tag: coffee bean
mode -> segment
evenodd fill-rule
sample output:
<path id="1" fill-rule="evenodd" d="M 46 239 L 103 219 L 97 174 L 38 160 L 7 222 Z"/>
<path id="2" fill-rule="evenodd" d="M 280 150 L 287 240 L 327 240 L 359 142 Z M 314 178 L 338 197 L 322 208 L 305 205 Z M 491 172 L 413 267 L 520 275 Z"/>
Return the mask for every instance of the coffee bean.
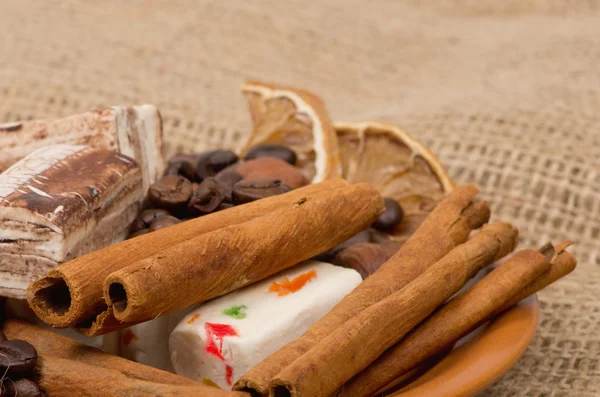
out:
<path id="1" fill-rule="evenodd" d="M 222 202 L 217 209 L 217 211 L 228 209 L 234 207 L 234 204 L 230 203 L 228 203 Z"/>
<path id="2" fill-rule="evenodd" d="M 196 177 L 198 181 L 201 181 L 208 177 L 214 176 L 222 170 L 238 161 L 237 155 L 233 152 L 229 150 L 216 150 L 210 152 L 202 153 L 196 156 L 197 163 L 196 170 Z"/>
<path id="3" fill-rule="evenodd" d="M 149 228 L 149 232 L 151 232 L 171 226 L 180 223 L 179 219 L 172 216 L 167 215 L 163 215 L 154 220 L 151 224 Z"/>
<path id="4" fill-rule="evenodd" d="M 4 297 L 0 297 L 0 325 L 3 324 L 6 319 L 6 298 Z"/>
<path id="5" fill-rule="evenodd" d="M 149 233 L 150 232 L 149 228 L 143 228 L 145 229 L 141 229 L 131 234 L 130 234 L 129 238 L 132 238 Z"/>
<path id="6" fill-rule="evenodd" d="M 373 222 L 372 227 L 378 230 L 383 231 L 393 231 L 402 221 L 404 216 L 404 212 L 402 208 L 399 203 L 395 200 L 391 198 L 384 198 L 385 206 L 385 212 L 383 213 Z"/>
<path id="7" fill-rule="evenodd" d="M 188 212 L 196 215 L 206 214 L 215 211 L 219 206 L 219 205 L 225 201 L 231 201 L 231 188 L 217 182 L 215 178 L 209 177 L 204 180 L 193 194 L 188 207 Z"/>
<path id="8" fill-rule="evenodd" d="M 179 175 L 184 177 L 191 181 L 194 181 L 196 177 L 196 172 L 197 162 L 196 157 L 192 155 L 178 154 L 170 159 L 168 163 L 167 169 L 165 173 L 166 176 L 171 175 Z"/>
<path id="9" fill-rule="evenodd" d="M 185 208 L 192 195 L 192 185 L 190 181 L 180 176 L 167 176 L 160 179 L 150 186 L 148 193 L 149 200 L 155 207 L 175 211 Z"/>
<path id="10" fill-rule="evenodd" d="M 141 209 L 143 210 L 147 209 L 151 209 L 153 208 L 153 204 L 150 201 L 148 197 L 148 195 L 146 195 L 143 200 Z"/>
<path id="11" fill-rule="evenodd" d="M 28 379 L 20 379 L 14 382 L 9 381 L 4 383 L 6 384 L 6 397 L 44 397 L 44 394 L 36 383 Z"/>
<path id="12" fill-rule="evenodd" d="M 7 338 L 5 334 L 1 331 L 0 332 L 0 343 L 1 343 L 7 340 Z"/>
<path id="13" fill-rule="evenodd" d="M 294 166 L 297 160 L 297 156 L 295 152 L 287 147 L 281 145 L 271 144 L 259 144 L 252 147 L 248 152 L 245 158 L 246 161 L 251 160 L 262 157 L 273 157 L 278 158 Z"/>
<path id="14" fill-rule="evenodd" d="M 154 220 L 162 216 L 165 216 L 170 215 L 168 211 L 161 209 L 149 209 L 141 212 L 139 216 L 144 225 L 144 227 L 148 227 Z"/>
<path id="15" fill-rule="evenodd" d="M 0 373 L 4 374 L 6 370 L 6 375 L 11 378 L 18 378 L 31 374 L 37 363 L 37 353 L 34 347 L 26 341 L 20 340 L 8 340 L 0 343 Z"/>
<path id="16" fill-rule="evenodd" d="M 141 212 L 136 218 L 132 224 L 130 230 L 131 233 L 135 233 L 142 229 L 148 228 L 153 221 L 160 216 L 169 215 L 171 214 L 163 209 L 149 209 Z"/>
<path id="17" fill-rule="evenodd" d="M 235 184 L 232 192 L 233 204 L 242 204 L 254 201 L 260 199 L 288 192 L 292 189 L 279 179 L 269 179 L 256 178 L 252 179 L 245 179 Z"/>
<path id="18" fill-rule="evenodd" d="M 279 179 L 292 189 L 295 189 L 307 185 L 309 182 L 299 169 L 280 159 L 271 157 L 262 157 L 257 159 L 248 161 L 240 164 L 237 168 L 237 172 L 241 174 L 246 179 L 254 178 L 269 179 Z"/>
<path id="19" fill-rule="evenodd" d="M 228 167 L 221 171 L 214 177 L 216 181 L 232 188 L 236 183 L 243 179 L 242 175 L 239 174 L 236 170 L 236 166 L 234 165 Z"/>

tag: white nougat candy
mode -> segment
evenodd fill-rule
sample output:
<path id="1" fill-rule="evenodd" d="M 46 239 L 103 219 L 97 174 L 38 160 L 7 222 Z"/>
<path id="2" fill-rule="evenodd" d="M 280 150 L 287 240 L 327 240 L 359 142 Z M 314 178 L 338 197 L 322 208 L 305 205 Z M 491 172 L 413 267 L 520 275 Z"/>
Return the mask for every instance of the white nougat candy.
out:
<path id="1" fill-rule="evenodd" d="M 301 335 L 317 320 L 327 313 L 362 281 L 361 276 L 355 270 L 339 267 L 324 262 L 308 261 L 263 281 L 205 303 L 188 313 L 171 333 L 169 340 L 169 349 L 174 371 L 180 375 L 229 390 L 235 381 L 264 358 Z"/>
<path id="2" fill-rule="evenodd" d="M 172 371 L 169 353 L 168 344 L 169 335 L 174 328 L 190 309 L 189 308 L 139 324 L 121 330 L 120 347 L 120 355 L 125 358 L 132 360 L 145 365 L 168 371 Z"/>

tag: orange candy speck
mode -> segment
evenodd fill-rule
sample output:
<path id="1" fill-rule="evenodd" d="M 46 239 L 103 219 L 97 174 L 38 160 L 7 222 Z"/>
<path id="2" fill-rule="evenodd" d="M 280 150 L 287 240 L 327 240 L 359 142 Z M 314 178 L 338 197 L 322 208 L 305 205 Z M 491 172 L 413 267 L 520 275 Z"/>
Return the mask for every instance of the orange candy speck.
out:
<path id="1" fill-rule="evenodd" d="M 291 280 L 286 277 L 283 281 L 279 282 L 273 282 L 269 288 L 269 292 L 274 292 L 278 294 L 278 296 L 285 296 L 289 294 L 294 293 L 302 289 L 306 284 L 317 276 L 317 273 L 315 269 L 311 270 L 301 274 Z"/>
<path id="2" fill-rule="evenodd" d="M 193 314 L 191 318 L 187 321 L 185 322 L 188 324 L 192 324 L 198 317 L 199 319 L 199 315 L 200 314 L 196 313 L 194 314 Z"/>

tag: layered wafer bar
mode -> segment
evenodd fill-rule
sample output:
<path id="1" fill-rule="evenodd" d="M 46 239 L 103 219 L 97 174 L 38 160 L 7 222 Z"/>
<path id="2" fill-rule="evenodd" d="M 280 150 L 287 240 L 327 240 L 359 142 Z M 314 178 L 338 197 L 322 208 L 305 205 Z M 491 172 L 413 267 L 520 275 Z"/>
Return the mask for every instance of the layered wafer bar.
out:
<path id="1" fill-rule="evenodd" d="M 142 173 L 139 164 L 131 158 L 111 150 L 72 145 L 56 145 L 37 150 L 15 164 L 0 175 L 0 295 L 24 299 L 28 285 L 62 262 L 120 241 L 126 237 L 128 226 L 136 216 L 143 198 Z"/>
<path id="2" fill-rule="evenodd" d="M 135 159 L 141 166 L 145 189 L 163 174 L 166 164 L 163 153 L 162 122 L 159 110 L 153 105 L 130 106 L 132 107 L 118 106 L 102 108 L 63 118 L 43 120 L 28 121 L 0 124 L 0 172 L 36 150 L 46 146 L 61 144 L 82 145 L 110 149 Z"/>

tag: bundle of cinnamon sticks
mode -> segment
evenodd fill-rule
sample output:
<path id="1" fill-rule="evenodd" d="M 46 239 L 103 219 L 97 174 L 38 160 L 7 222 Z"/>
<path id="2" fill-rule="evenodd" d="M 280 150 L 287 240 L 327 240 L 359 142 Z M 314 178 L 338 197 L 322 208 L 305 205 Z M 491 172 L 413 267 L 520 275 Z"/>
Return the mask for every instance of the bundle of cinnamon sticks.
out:
<path id="1" fill-rule="evenodd" d="M 577 261 L 565 250 L 572 242 L 544 246 L 539 250 L 524 250 L 512 256 L 465 292 L 455 295 L 477 273 L 513 252 L 518 242 L 518 230 L 509 224 L 500 222 L 487 224 L 491 213 L 486 202 L 477 202 L 478 189 L 471 185 L 457 186 L 432 212 L 413 235 L 389 260 L 301 336 L 264 360 L 241 378 L 234 386 L 236 392 L 249 392 L 252 396 L 293 397 L 343 396 L 368 397 L 391 388 L 424 363 L 450 350 L 459 339 L 514 304 L 571 272 Z M 226 210 L 138 237 L 65 263 L 32 285 L 28 292 L 29 304 L 44 321 L 56 327 L 76 327 L 86 335 L 97 335 L 157 317 L 218 296 L 262 279 L 337 245 L 367 227 L 383 211 L 383 201 L 375 189 L 366 184 L 351 185 L 339 179 L 301 188 L 288 193 Z M 119 362 L 116 373 L 102 373 L 104 377 L 135 390 L 150 390 L 161 395 L 223 395 L 200 392 L 196 383 L 188 384 L 165 373 L 139 373 L 139 368 L 130 368 Z M 67 368 L 73 364 L 53 351 L 42 351 L 41 384 L 62 376 L 52 366 Z M 117 358 L 82 355 L 77 358 L 91 366 L 110 367 Z M 92 374 L 82 371 L 83 382 L 91 382 Z M 111 394 L 118 395 L 119 388 L 109 389 Z"/>
<path id="2" fill-rule="evenodd" d="M 478 189 L 468 185 L 458 187 L 441 202 L 409 240 L 378 270 L 300 337 L 265 359 L 242 377 L 234 386 L 234 390 L 250 392 L 253 396 L 292 397 L 344 396 L 370 397 L 390 388 L 423 363 L 449 350 L 461 338 L 509 307 L 574 270 L 577 261 L 565 250 L 572 242 L 544 246 L 540 251 L 528 250 L 519 252 L 492 271 L 467 291 L 450 298 L 470 279 L 481 270 L 511 253 L 517 245 L 518 231 L 511 225 L 499 222 L 486 225 L 479 232 L 470 233 L 488 221 L 491 212 L 485 202 L 475 203 Z"/>
<path id="3" fill-rule="evenodd" d="M 74 327 L 87 336 L 100 335 L 167 314 L 227 293 L 270 276 L 339 244 L 369 226 L 384 209 L 383 199 L 373 187 L 367 184 L 351 185 L 341 180 L 332 180 L 320 184 L 310 185 L 286 193 L 197 218 L 90 253 L 58 266 L 42 278 L 31 284 L 28 290 L 28 302 L 37 315 L 46 323 L 59 328 Z"/>

